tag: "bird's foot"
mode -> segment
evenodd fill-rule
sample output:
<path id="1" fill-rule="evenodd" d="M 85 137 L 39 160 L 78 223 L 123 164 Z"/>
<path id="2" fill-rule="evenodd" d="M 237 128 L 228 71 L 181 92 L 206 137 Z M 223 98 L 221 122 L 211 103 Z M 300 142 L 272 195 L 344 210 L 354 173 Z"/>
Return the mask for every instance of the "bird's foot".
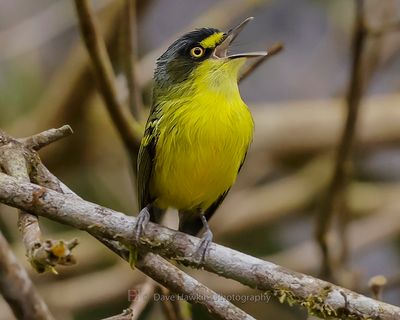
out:
<path id="1" fill-rule="evenodd" d="M 200 268 L 203 264 L 205 259 L 206 254 L 213 239 L 213 234 L 210 229 L 206 229 L 201 239 L 200 243 L 193 256 L 193 257 L 195 261 L 198 265 Z"/>
<path id="2" fill-rule="evenodd" d="M 137 221 L 135 227 L 134 226 L 135 232 L 135 238 L 137 243 L 139 243 L 141 237 L 143 232 L 147 225 L 150 220 L 150 214 L 149 209 L 148 207 L 144 207 L 140 212 L 137 218 Z"/>

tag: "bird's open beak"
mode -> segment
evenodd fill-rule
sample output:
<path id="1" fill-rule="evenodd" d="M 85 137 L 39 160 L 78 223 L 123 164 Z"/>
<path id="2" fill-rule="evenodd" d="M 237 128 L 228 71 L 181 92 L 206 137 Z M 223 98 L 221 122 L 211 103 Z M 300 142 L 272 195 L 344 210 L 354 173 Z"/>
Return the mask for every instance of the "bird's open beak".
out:
<path id="1" fill-rule="evenodd" d="M 268 55 L 268 52 L 264 51 L 253 52 L 243 53 L 228 55 L 228 50 L 230 46 L 235 39 L 238 35 L 244 28 L 247 23 L 254 19 L 253 17 L 249 17 L 242 22 L 237 26 L 229 31 L 226 36 L 222 43 L 221 43 L 215 48 L 213 53 L 213 57 L 218 59 L 222 59 L 226 58 L 231 59 L 246 57 L 248 58 L 253 57 L 259 57 Z"/>

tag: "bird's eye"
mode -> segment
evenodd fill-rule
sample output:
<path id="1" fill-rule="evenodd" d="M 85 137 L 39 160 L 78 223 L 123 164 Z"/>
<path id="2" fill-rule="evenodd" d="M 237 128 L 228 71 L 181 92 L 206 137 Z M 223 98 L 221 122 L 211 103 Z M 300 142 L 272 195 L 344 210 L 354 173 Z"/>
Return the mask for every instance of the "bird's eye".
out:
<path id="1" fill-rule="evenodd" d="M 193 47 L 190 51 L 190 55 L 195 58 L 199 58 L 203 56 L 205 52 L 204 48 L 203 48 L 199 46 L 195 47 Z"/>

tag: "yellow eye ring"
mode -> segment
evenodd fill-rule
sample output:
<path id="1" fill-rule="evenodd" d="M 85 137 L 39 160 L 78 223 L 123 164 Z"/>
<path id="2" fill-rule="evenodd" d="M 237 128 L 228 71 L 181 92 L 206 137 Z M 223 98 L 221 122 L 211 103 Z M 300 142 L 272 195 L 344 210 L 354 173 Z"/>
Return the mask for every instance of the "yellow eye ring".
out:
<path id="1" fill-rule="evenodd" d="M 190 51 L 190 55 L 195 58 L 199 58 L 203 56 L 205 52 L 204 48 L 203 48 L 199 46 L 195 46 L 197 47 L 193 47 Z"/>

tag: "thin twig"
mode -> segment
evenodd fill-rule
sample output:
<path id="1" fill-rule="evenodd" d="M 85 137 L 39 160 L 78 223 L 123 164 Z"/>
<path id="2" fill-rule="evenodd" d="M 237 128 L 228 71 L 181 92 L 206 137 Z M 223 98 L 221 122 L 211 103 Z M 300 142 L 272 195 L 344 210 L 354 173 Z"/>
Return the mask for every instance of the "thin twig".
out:
<path id="1" fill-rule="evenodd" d="M 283 44 L 281 43 L 276 43 L 271 47 L 267 49 L 268 54 L 262 57 L 258 58 L 250 64 L 241 73 L 238 80 L 239 83 L 246 79 L 249 75 L 255 71 L 258 67 L 268 59 L 273 56 L 280 52 L 283 48 Z"/>
<path id="2" fill-rule="evenodd" d="M 104 40 L 101 36 L 92 9 L 88 0 L 75 0 L 75 5 L 77 10 L 82 37 L 91 58 L 93 66 L 99 86 L 99 89 L 112 120 L 122 139 L 131 155 L 135 158 L 139 147 L 142 134 L 142 127 L 133 117 L 130 113 L 129 109 L 123 106 L 118 99 L 115 83 L 115 76 L 110 59 L 107 52 Z"/>
<path id="3" fill-rule="evenodd" d="M 175 311 L 172 305 L 169 300 L 170 299 L 162 299 L 161 301 L 161 305 L 163 312 L 164 316 L 166 319 L 167 320 L 177 320 Z M 159 291 L 157 293 L 164 297 L 171 293 L 166 289 L 162 287 L 159 287 L 157 291 Z"/>
<path id="4" fill-rule="evenodd" d="M 135 320 L 139 319 L 140 315 L 142 314 L 149 302 L 153 300 L 155 290 L 157 286 L 157 285 L 151 278 L 147 278 L 145 282 L 140 286 L 137 289 L 137 295 L 136 299 L 132 302 L 129 308 L 132 310 L 131 320 Z"/>
<path id="5" fill-rule="evenodd" d="M 101 319 L 104 320 L 132 320 L 132 313 L 133 313 L 132 309 L 128 308 L 121 313 L 117 315 Z"/>
<path id="6" fill-rule="evenodd" d="M 27 147 L 37 151 L 48 145 L 61 139 L 69 136 L 73 134 L 72 128 L 68 124 L 61 127 L 54 129 L 50 129 L 35 135 L 29 136 L 31 137 L 19 139 L 19 141 Z"/>
<path id="7" fill-rule="evenodd" d="M 0 230 L 0 292 L 11 308 L 16 318 L 21 319 L 33 319 L 50 320 L 54 319 L 44 301 L 37 291 L 24 268 L 17 260 L 3 235 Z"/>
<path id="8" fill-rule="evenodd" d="M 159 285 L 158 293 L 161 297 L 161 303 L 165 318 L 168 320 L 190 320 L 192 319 L 190 310 L 187 307 L 187 302 L 179 297 L 180 296 L 173 293 L 167 289 Z"/>
<path id="9" fill-rule="evenodd" d="M 122 30 L 123 46 L 123 56 L 124 66 L 128 87 L 128 96 L 130 108 L 135 118 L 140 121 L 143 117 L 144 109 L 141 90 L 136 74 L 136 68 L 138 56 L 137 26 L 136 0 L 125 0 L 125 8 L 123 11 L 123 26 Z"/>
<path id="10" fill-rule="evenodd" d="M 347 210 L 344 206 L 346 186 L 350 177 L 351 167 L 351 155 L 355 139 L 359 108 L 364 87 L 362 64 L 363 51 L 365 44 L 366 34 L 364 26 L 364 0 L 356 0 L 356 14 L 354 32 L 352 58 L 352 65 L 347 98 L 347 114 L 345 126 L 340 141 L 336 156 L 335 165 L 333 176 L 319 214 L 316 235 L 323 256 L 321 268 L 321 274 L 326 278 L 333 278 L 333 267 L 330 260 L 329 244 L 327 236 L 329 227 L 335 212 L 341 212 L 342 215 Z M 344 216 L 340 219 L 347 219 Z"/>
<path id="11" fill-rule="evenodd" d="M 335 316 L 339 318 L 343 316 L 357 318 L 363 317 L 372 319 L 391 320 L 400 318 L 400 308 L 377 301 L 319 279 L 303 274 L 299 274 L 279 266 L 213 243 L 210 247 L 203 266 L 205 270 L 236 280 L 250 287 L 269 292 L 283 302 L 296 303 L 306 307 L 309 312 L 322 316 Z M 134 227 L 138 219 L 92 203 L 58 193 L 30 183 L 20 182 L 16 179 L 0 172 L 0 202 L 32 212 L 88 232 L 99 237 L 114 239 L 129 246 L 136 245 Z M 198 267 L 197 261 L 193 256 L 199 246 L 199 239 L 149 222 L 139 246 L 140 250 L 149 250 L 153 252 L 146 255 L 144 260 L 147 265 L 142 265 L 140 258 L 136 266 L 162 284 L 178 275 L 187 275 L 181 271 L 153 253 L 174 259 L 186 265 Z M 183 288 L 177 283 L 171 290 L 177 292 L 183 289 L 191 291 L 196 287 L 194 283 Z M 34 208 L 32 204 L 33 199 L 37 199 Z M 163 264 L 161 270 L 160 260 Z M 205 292 L 206 297 L 210 294 Z"/>

